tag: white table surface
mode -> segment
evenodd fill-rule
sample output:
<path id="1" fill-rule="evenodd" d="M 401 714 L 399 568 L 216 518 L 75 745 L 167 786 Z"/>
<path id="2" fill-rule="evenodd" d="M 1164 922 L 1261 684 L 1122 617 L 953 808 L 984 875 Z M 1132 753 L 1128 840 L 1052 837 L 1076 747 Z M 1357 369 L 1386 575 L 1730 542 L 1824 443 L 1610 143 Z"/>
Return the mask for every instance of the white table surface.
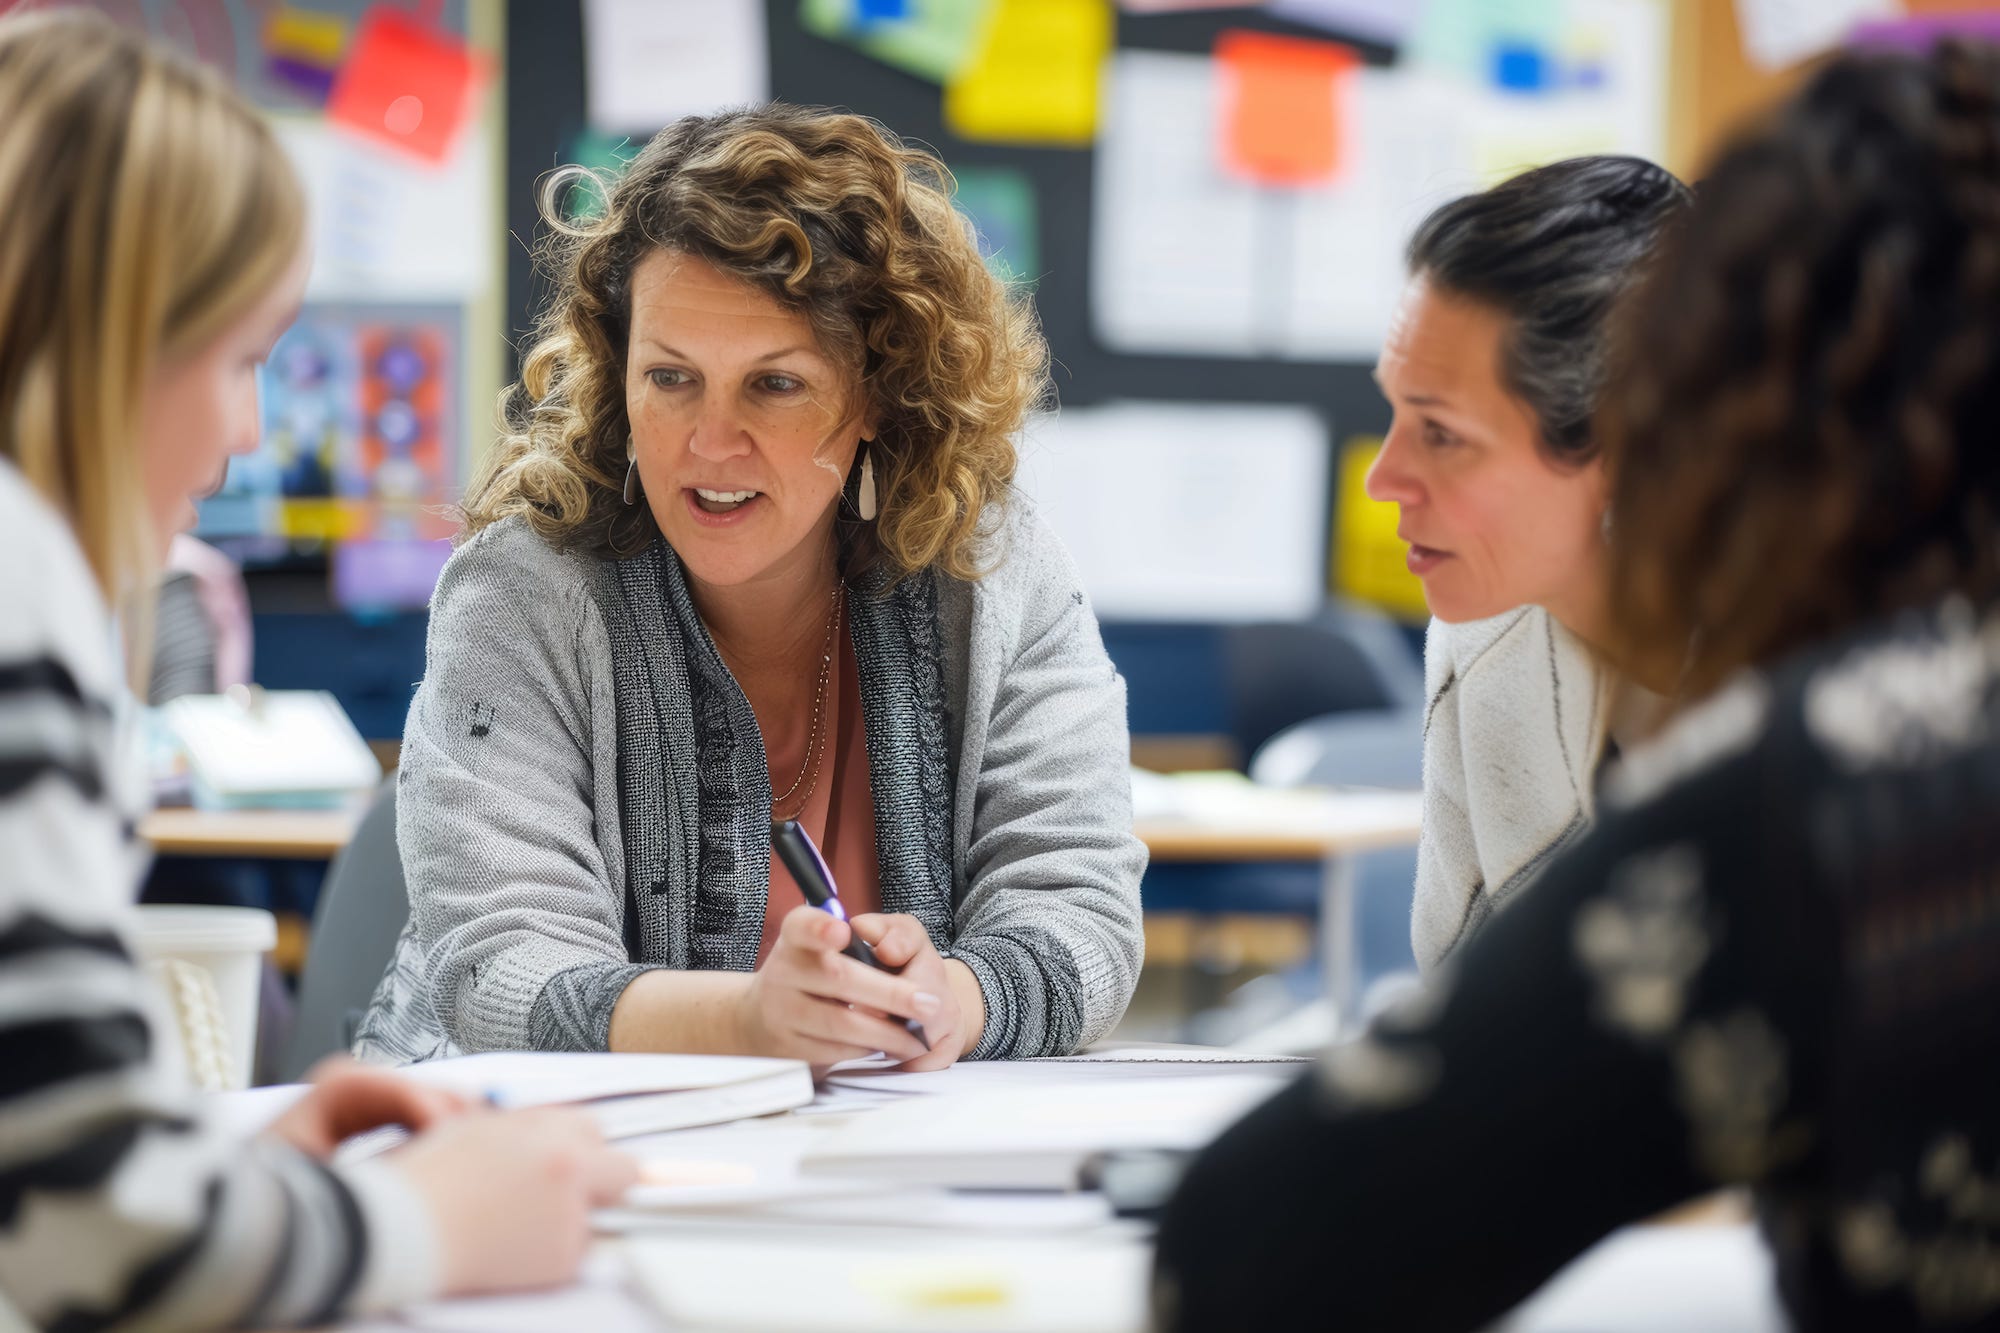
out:
<path id="1" fill-rule="evenodd" d="M 880 1242 L 883 1252 L 955 1235 L 1138 1249 L 1146 1244 L 1142 1230 L 1108 1217 L 1096 1195 L 961 1196 L 863 1191 L 852 1196 L 811 1199 L 775 1208 L 724 1204 L 665 1212 L 629 1210 L 599 1214 L 599 1236 L 579 1281 L 559 1290 L 431 1303 L 340 1327 L 379 1333 L 415 1330 L 466 1331 L 588 1330 L 592 1333 L 637 1333 L 670 1328 L 630 1273 L 626 1235 L 781 1245 L 837 1235 L 844 1244 Z M 1614 1234 L 1565 1270 L 1492 1333 L 1667 1333 L 1696 1327 L 1708 1333 L 1781 1333 L 1785 1326 L 1774 1296 L 1769 1256 L 1750 1225 L 1635 1226 Z M 628 1140 L 626 1146 L 643 1158 L 744 1164 L 781 1190 L 797 1185 L 796 1162 L 815 1140 L 880 1104 L 938 1092 L 1103 1079 L 1209 1077 L 1234 1069 L 1269 1075 L 1270 1065 L 1046 1063 L 1041 1066 L 967 1066 L 941 1076 L 837 1079 L 810 1106 L 791 1113 Z M 247 1128 L 283 1106 L 283 1090 L 261 1089 L 223 1097 L 238 1128 Z"/>

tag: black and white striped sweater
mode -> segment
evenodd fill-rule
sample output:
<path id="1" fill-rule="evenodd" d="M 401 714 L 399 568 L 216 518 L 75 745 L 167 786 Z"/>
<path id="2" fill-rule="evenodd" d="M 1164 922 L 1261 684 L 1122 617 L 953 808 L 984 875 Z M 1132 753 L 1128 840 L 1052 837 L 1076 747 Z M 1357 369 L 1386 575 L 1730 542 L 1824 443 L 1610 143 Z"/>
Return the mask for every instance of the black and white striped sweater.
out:
<path id="1" fill-rule="evenodd" d="M 422 1201 L 383 1163 L 335 1170 L 275 1141 L 241 1141 L 221 1132 L 158 1059 L 159 1009 L 123 938 L 144 854 L 132 828 L 140 791 L 118 760 L 122 690 L 105 607 L 68 529 L 7 461 L 0 458 L 0 1327 L 11 1313 L 34 1327 L 74 1330 L 114 1327 L 183 1329 L 307 1323 L 423 1297 L 435 1285 L 436 1242 Z"/>

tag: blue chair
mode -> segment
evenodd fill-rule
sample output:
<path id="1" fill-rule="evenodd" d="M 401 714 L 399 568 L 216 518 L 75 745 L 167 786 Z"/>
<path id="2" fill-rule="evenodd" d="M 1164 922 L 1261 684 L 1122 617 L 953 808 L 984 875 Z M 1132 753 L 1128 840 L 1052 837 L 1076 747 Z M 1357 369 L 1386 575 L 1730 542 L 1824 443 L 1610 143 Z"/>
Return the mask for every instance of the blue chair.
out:
<path id="1" fill-rule="evenodd" d="M 1229 729 L 1241 757 L 1253 757 L 1275 736 L 1305 720 L 1335 713 L 1375 712 L 1422 707 L 1423 666 L 1405 631 L 1381 612 L 1359 604 L 1331 603 L 1307 621 L 1234 625 L 1224 629 L 1223 655 Z"/>

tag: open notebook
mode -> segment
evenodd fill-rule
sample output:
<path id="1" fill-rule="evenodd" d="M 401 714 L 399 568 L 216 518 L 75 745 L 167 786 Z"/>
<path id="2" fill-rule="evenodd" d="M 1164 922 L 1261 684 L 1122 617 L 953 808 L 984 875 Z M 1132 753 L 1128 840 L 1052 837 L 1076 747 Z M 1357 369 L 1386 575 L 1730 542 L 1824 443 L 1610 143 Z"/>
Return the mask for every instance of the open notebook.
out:
<path id="1" fill-rule="evenodd" d="M 753 1057 L 582 1053 L 489 1053 L 424 1062 L 397 1071 L 407 1077 L 509 1108 L 574 1104 L 592 1113 L 608 1139 L 618 1139 L 769 1114 L 809 1104 L 815 1095 L 809 1067 L 802 1061 Z M 343 1156 L 365 1155 L 392 1145 L 401 1134 L 376 1132 L 351 1141 L 341 1149 Z"/>

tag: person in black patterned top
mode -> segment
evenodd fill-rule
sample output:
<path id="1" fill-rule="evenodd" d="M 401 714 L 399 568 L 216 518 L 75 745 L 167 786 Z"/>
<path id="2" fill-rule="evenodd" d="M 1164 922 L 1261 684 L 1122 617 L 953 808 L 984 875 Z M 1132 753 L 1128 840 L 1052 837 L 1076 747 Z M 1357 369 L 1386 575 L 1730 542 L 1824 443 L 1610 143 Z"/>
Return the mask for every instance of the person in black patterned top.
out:
<path id="1" fill-rule="evenodd" d="M 1602 429 L 1613 478 L 1613 577 L 1622 665 L 1682 701 L 1673 722 L 1619 765 L 1600 825 L 1478 936 L 1432 986 L 1220 1138 L 1189 1171 L 1161 1229 L 1154 1296 L 1160 1325 L 1180 1330 L 1267 1327 L 1303 1312 L 1328 1329 L 1442 1330 L 1483 1328 L 1610 1229 L 1726 1185 L 1753 1189 L 1790 1319 L 1801 1330 L 2000 1329 L 2000 632 L 2000 52 L 1949 44 L 1927 57 L 1844 56 L 1725 151 L 1632 311 Z"/>
<path id="2" fill-rule="evenodd" d="M 306 275 L 303 197 L 272 132 L 221 83 L 89 15 L 62 13 L 0 19 L 0 1325 L 73 1329 L 312 1324 L 447 1292 L 533 1285 L 571 1276 L 588 1241 L 587 1208 L 622 1192 L 634 1169 L 579 1112 L 471 1113 L 455 1098 L 355 1067 L 329 1067 L 269 1131 L 246 1141 L 223 1132 L 158 1058 L 161 1009 L 129 953 L 124 931 L 144 857 L 133 831 L 142 781 L 120 762 L 131 680 L 144 679 L 142 633 L 127 625 L 128 670 L 119 671 L 109 610 L 149 590 L 171 534 L 193 518 L 189 500 L 257 439 L 255 368 L 297 310 Z M 389 1122 L 421 1130 L 405 1150 L 338 1167 L 327 1160 L 340 1138 Z"/>

